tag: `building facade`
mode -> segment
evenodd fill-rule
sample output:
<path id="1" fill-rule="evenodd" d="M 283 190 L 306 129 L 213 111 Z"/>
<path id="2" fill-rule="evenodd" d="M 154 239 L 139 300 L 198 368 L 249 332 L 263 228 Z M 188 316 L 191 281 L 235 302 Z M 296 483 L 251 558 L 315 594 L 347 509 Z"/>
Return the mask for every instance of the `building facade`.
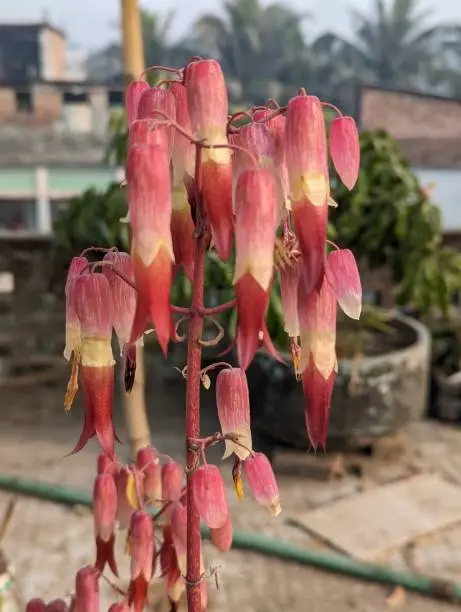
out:
<path id="1" fill-rule="evenodd" d="M 40 23 L 36 24 L 0 24 L 0 82 L 7 83 L 20 83 L 32 81 L 49 81 L 65 79 L 66 70 L 66 40 L 63 32 L 47 23 Z"/>

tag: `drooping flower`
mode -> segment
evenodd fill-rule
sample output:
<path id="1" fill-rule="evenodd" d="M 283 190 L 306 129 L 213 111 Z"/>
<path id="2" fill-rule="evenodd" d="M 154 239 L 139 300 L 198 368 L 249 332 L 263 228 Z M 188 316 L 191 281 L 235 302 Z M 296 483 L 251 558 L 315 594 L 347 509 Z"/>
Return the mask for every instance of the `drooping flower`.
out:
<path id="1" fill-rule="evenodd" d="M 107 473 L 111 474 L 115 477 L 118 470 L 116 461 L 103 452 L 98 455 L 97 464 L 97 474 L 103 474 Z"/>
<path id="2" fill-rule="evenodd" d="M 274 169 L 275 145 L 274 139 L 267 125 L 263 123 L 248 123 L 240 128 L 238 132 L 231 135 L 230 139 L 231 143 L 236 145 L 241 148 L 233 150 L 232 166 L 233 170 L 234 200 L 235 204 L 235 190 L 238 179 L 242 171 L 254 167 L 254 163 L 250 155 L 246 151 L 250 153 L 257 162 L 259 167 Z"/>
<path id="3" fill-rule="evenodd" d="M 114 362 L 111 345 L 113 314 L 109 283 L 103 273 L 92 273 L 79 276 L 75 281 L 75 308 L 81 324 L 81 356 L 80 377 L 84 394 L 85 412 L 83 429 L 79 439 L 72 453 L 78 452 L 87 444 L 88 440 L 96 435 L 103 452 L 114 458 L 115 431 L 112 419 L 114 375 Z"/>
<path id="4" fill-rule="evenodd" d="M 109 607 L 108 612 L 130 612 L 130 609 L 128 603 L 124 600 L 122 600 L 122 601 L 114 603 Z"/>
<path id="5" fill-rule="evenodd" d="M 262 453 L 258 452 L 247 458 L 243 463 L 244 473 L 250 489 L 256 501 L 267 508 L 274 518 L 280 514 L 281 509 L 278 486 L 270 463 L 266 456 Z"/>
<path id="6" fill-rule="evenodd" d="M 88 267 L 88 262 L 86 258 L 82 257 L 74 257 L 71 261 L 68 272 L 65 289 L 66 301 L 66 319 L 64 356 L 67 361 L 72 360 L 71 367 L 71 372 L 66 391 L 64 402 L 64 407 L 66 411 L 70 410 L 78 390 L 78 377 L 81 347 L 81 327 L 75 307 L 75 281 Z"/>
<path id="7" fill-rule="evenodd" d="M 193 280 L 194 262 L 194 227 L 189 200 L 189 193 L 192 188 L 195 171 L 195 146 L 182 133 L 176 132 L 172 160 L 173 181 L 171 230 L 176 266 L 183 266 L 185 272 L 189 279 Z M 172 82 L 170 90 L 176 101 L 176 121 L 186 132 L 191 133 L 191 124 L 187 99 L 187 91 L 185 86 L 178 82 Z"/>
<path id="8" fill-rule="evenodd" d="M 180 500 L 182 493 L 184 478 L 184 469 L 180 464 L 172 460 L 169 460 L 162 466 L 161 471 L 162 493 L 162 498 L 164 502 L 171 502 Z M 171 515 L 171 506 L 164 513 L 165 520 L 168 520 Z"/>
<path id="9" fill-rule="evenodd" d="M 325 244 L 327 227 L 329 184 L 326 132 L 322 105 L 316 96 L 299 95 L 289 100 L 286 116 L 286 135 L 285 139 L 287 163 L 293 219 L 303 261 L 303 274 L 308 293 L 316 286 L 323 272 L 325 259 Z"/>
<path id="10" fill-rule="evenodd" d="M 97 476 L 95 480 L 93 496 L 93 508 L 94 524 L 96 544 L 96 558 L 95 567 L 102 573 L 107 563 L 115 575 L 118 576 L 118 571 L 115 556 L 114 545 L 115 547 L 115 528 L 117 512 L 117 492 L 115 480 L 113 474 L 105 473 Z"/>
<path id="11" fill-rule="evenodd" d="M 128 147 L 150 145 L 156 145 L 167 150 L 167 146 L 165 143 L 165 133 L 162 128 L 156 129 L 152 127 L 152 122 L 148 119 L 136 119 L 131 126 L 128 135 Z"/>
<path id="12" fill-rule="evenodd" d="M 174 543 L 173 544 L 172 527 L 166 524 L 163 528 L 163 540 L 160 555 L 160 563 L 166 592 L 169 599 L 173 605 L 177 605 L 181 596 L 185 590 L 185 583 L 181 575 Z"/>
<path id="13" fill-rule="evenodd" d="M 261 342 L 260 336 L 262 332 L 264 345 L 275 355 L 275 350 L 270 340 L 265 320 L 274 265 L 273 259 L 276 227 L 277 192 L 275 179 L 271 169 L 251 168 L 242 172 L 237 182 L 236 195 L 236 224 L 235 228 L 236 248 L 235 278 L 238 318 L 236 343 L 240 366 L 246 370 Z"/>
<path id="14" fill-rule="evenodd" d="M 227 552 L 231 548 L 233 537 L 233 532 L 231 518 L 229 513 L 222 527 L 216 528 L 210 528 L 210 536 L 212 544 L 216 547 L 223 552 Z"/>
<path id="15" fill-rule="evenodd" d="M 124 379 L 126 392 L 130 392 L 134 383 L 136 368 L 136 345 L 130 342 L 131 332 L 133 325 L 136 308 L 136 292 L 134 288 L 135 278 L 131 256 L 127 253 L 116 251 L 110 251 L 102 259 L 112 265 L 103 267 L 103 272 L 108 280 L 111 291 L 113 311 L 113 324 L 120 346 L 120 355 L 124 357 L 125 362 Z M 142 338 L 137 342 L 142 343 Z"/>
<path id="16" fill-rule="evenodd" d="M 144 332 L 149 315 L 154 325 L 158 341 L 164 353 L 166 353 L 172 327 L 170 303 L 170 292 L 172 276 L 172 263 L 174 259 L 170 225 L 172 210 L 170 169 L 167 155 L 160 146 L 136 146 L 129 149 L 127 163 L 128 198 L 132 236 L 132 258 L 137 290 L 137 307 L 130 341 L 136 341 Z"/>
<path id="17" fill-rule="evenodd" d="M 30 600 L 29 600 L 26 606 L 26 612 L 45 612 L 46 610 L 46 605 L 44 601 L 42 599 L 38 598 L 34 598 Z"/>
<path id="18" fill-rule="evenodd" d="M 116 476 L 117 496 L 117 520 L 121 529 L 125 529 L 129 527 L 131 518 L 135 511 L 141 507 L 141 502 L 143 494 L 143 481 L 144 475 L 135 466 L 121 466 Z"/>
<path id="19" fill-rule="evenodd" d="M 284 266 L 280 271 L 280 286 L 284 320 L 284 328 L 290 338 L 297 338 L 299 334 L 298 299 L 298 289 L 301 273 L 301 266 L 299 260 L 289 265 Z"/>
<path id="20" fill-rule="evenodd" d="M 196 508 L 200 516 L 208 527 L 216 529 L 223 526 L 229 514 L 225 485 L 219 468 L 215 465 L 206 464 L 199 467 L 191 474 L 193 496 Z"/>
<path id="21" fill-rule="evenodd" d="M 65 289 L 66 301 L 66 340 L 64 356 L 67 361 L 71 359 L 73 352 L 79 356 L 80 352 L 81 337 L 80 330 L 80 323 L 75 308 L 75 292 L 74 287 L 76 278 L 88 268 L 88 260 L 84 257 L 74 257 L 71 261 L 68 272 Z"/>
<path id="22" fill-rule="evenodd" d="M 337 367 L 335 348 L 336 336 L 336 301 L 334 293 L 327 280 L 325 275 L 319 287 L 308 293 L 303 283 L 299 284 L 298 309 L 300 325 L 301 349 L 301 357 L 300 370 L 302 374 L 303 391 L 307 402 L 305 413 L 307 432 L 312 445 L 315 449 L 319 444 L 325 449 L 330 409 L 330 403 Z"/>
<path id="23" fill-rule="evenodd" d="M 345 314 L 351 318 L 358 320 L 360 317 L 362 306 L 362 289 L 359 272 L 355 258 L 352 252 L 347 249 L 339 249 L 331 252 L 327 257 L 326 272 L 326 277 L 336 296 L 337 301 Z"/>
<path id="24" fill-rule="evenodd" d="M 160 506 L 162 498 L 162 487 L 161 468 L 157 449 L 152 446 L 139 449 L 136 459 L 136 467 L 143 475 L 143 484 L 144 500 L 156 506 Z"/>
<path id="25" fill-rule="evenodd" d="M 260 121 L 265 120 L 265 124 L 268 128 L 273 137 L 275 150 L 274 153 L 274 162 L 280 186 L 280 195 L 279 218 L 281 219 L 284 214 L 284 210 L 291 210 L 291 204 L 289 198 L 289 187 L 288 174 L 285 149 L 285 138 L 286 118 L 281 114 L 274 115 L 274 109 L 259 109 L 254 112 L 254 121 Z"/>
<path id="26" fill-rule="evenodd" d="M 139 101 L 142 93 L 150 88 L 149 84 L 145 81 L 141 80 L 142 81 L 132 81 L 128 86 L 126 92 L 125 103 L 127 115 L 127 119 L 128 127 L 131 128 L 133 123 L 137 116 Z"/>
<path id="27" fill-rule="evenodd" d="M 188 180 L 194 179 L 195 171 L 195 146 L 188 138 L 178 131 L 175 136 L 172 159 L 173 181 L 173 185 L 175 186 Z M 175 101 L 175 106 L 176 122 L 189 134 L 192 128 L 188 104 L 188 93 L 186 88 L 181 82 L 171 82 L 170 91 Z"/>
<path id="28" fill-rule="evenodd" d="M 185 506 L 180 502 L 178 501 L 173 503 L 171 509 L 171 534 L 177 561 L 180 571 L 183 576 L 187 576 L 187 511 Z"/>
<path id="29" fill-rule="evenodd" d="M 360 147 L 358 130 L 355 121 L 352 117 L 344 116 L 336 117 L 331 123 L 330 128 L 330 153 L 335 168 L 344 185 L 350 190 L 354 187 L 358 178 L 360 163 Z"/>
<path id="30" fill-rule="evenodd" d="M 150 127 L 152 131 L 156 131 L 155 140 L 167 148 L 169 158 L 171 158 L 175 136 L 175 128 L 171 126 L 165 125 L 169 118 L 175 122 L 176 116 L 176 109 L 175 100 L 171 91 L 160 87 L 150 87 L 142 92 L 139 101 L 137 111 L 137 119 L 141 120 L 146 119 L 150 120 Z"/>
<path id="31" fill-rule="evenodd" d="M 128 599 L 129 604 L 133 606 L 134 612 L 142 612 L 147 602 L 148 590 L 148 586 L 152 578 L 154 570 L 155 541 L 154 534 L 154 529 L 152 517 L 144 511 L 138 510 L 132 515 L 127 542 L 128 547 L 131 557 L 130 580 Z"/>
<path id="32" fill-rule="evenodd" d="M 62 599 L 58 598 L 53 600 L 47 604 L 46 608 L 46 612 L 68 612 L 69 608 L 69 607 L 66 602 Z"/>
<path id="33" fill-rule="evenodd" d="M 73 612 L 99 612 L 100 595 L 99 592 L 99 584 L 100 572 L 93 566 L 85 566 L 78 571 L 76 575 L 75 590 L 75 595 L 72 608 Z"/>
<path id="34" fill-rule="evenodd" d="M 233 453 L 243 460 L 248 457 L 252 449 L 252 440 L 250 424 L 250 409 L 248 383 L 245 372 L 239 368 L 232 368 L 219 371 L 216 382 L 216 399 L 219 421 L 223 435 L 234 433 L 237 437 L 237 441 L 226 439 L 225 444 L 225 452 L 223 458 L 227 458 Z"/>
<path id="35" fill-rule="evenodd" d="M 233 228 L 232 197 L 232 174 L 231 151 L 224 146 L 228 144 L 227 132 L 228 100 L 226 82 L 220 65 L 215 59 L 189 62 L 185 72 L 185 83 L 187 90 L 189 110 L 193 134 L 199 140 L 205 140 L 208 145 L 222 145 L 218 148 L 201 149 L 200 189 L 206 213 L 210 224 L 213 240 L 218 256 L 224 261 L 228 259 L 231 253 Z"/>
<path id="36" fill-rule="evenodd" d="M 187 571 L 187 510 L 179 501 L 173 504 L 171 519 L 171 530 L 172 538 L 177 558 L 178 565 L 182 575 L 186 577 Z M 201 604 L 201 610 L 205 612 L 207 603 L 207 584 L 206 580 L 201 580 L 200 586 Z M 203 575 L 204 571 L 203 549 L 200 540 L 200 575 Z"/>

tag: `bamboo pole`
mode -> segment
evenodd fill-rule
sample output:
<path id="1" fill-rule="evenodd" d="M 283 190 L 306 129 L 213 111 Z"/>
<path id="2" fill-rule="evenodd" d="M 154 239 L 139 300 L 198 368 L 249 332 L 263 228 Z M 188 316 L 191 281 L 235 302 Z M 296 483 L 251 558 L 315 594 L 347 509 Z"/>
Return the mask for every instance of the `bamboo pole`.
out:
<path id="1" fill-rule="evenodd" d="M 134 459 L 139 449 L 150 444 L 151 439 L 147 416 L 145 397 L 145 375 L 144 352 L 142 347 L 137 347 L 137 365 L 135 381 L 132 391 L 128 394 L 124 392 L 123 404 L 125 420 L 131 454 Z M 138 0 L 121 0 L 122 44 L 124 84 L 126 88 L 131 81 L 139 78 L 144 69 L 144 56 Z"/>

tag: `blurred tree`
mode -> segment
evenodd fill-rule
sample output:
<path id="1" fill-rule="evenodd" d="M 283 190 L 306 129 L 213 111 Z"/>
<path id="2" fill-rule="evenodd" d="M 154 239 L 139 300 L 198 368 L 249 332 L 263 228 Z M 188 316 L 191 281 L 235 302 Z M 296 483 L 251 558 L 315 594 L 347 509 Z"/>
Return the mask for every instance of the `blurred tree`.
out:
<path id="1" fill-rule="evenodd" d="M 250 102 L 257 104 L 265 102 L 268 97 L 284 97 L 284 87 L 292 84 L 306 81 L 309 69 L 310 55 L 302 31 L 302 21 L 308 15 L 300 14 L 281 3 L 262 4 L 259 0 L 229 0 L 224 2 L 224 18 L 213 14 L 204 15 L 194 24 L 191 40 L 201 54 L 217 58 L 221 61 L 224 71 L 231 82 L 230 95 L 232 101 L 238 103 Z"/>
<path id="2" fill-rule="evenodd" d="M 172 42 L 171 37 L 171 31 L 176 11 L 172 10 L 164 14 L 144 9 L 141 9 L 141 24 L 145 55 L 145 65 L 148 66 L 158 64 L 168 66 L 179 66 L 184 65 L 189 58 L 195 53 L 191 45 L 192 40 L 188 39 L 180 40 L 176 42 Z"/>
<path id="3" fill-rule="evenodd" d="M 353 40 L 348 40 L 332 34 L 322 35 L 314 44 L 312 48 L 314 55 L 318 58 L 330 57 L 330 64 L 336 77 L 346 73 L 353 74 L 362 80 L 386 86 L 425 89 L 435 85 L 436 73 L 439 91 L 447 90 L 448 85 L 441 55 L 447 43 L 459 29 L 457 26 L 438 24 L 430 25 L 431 12 L 420 10 L 420 0 L 374 0 L 372 11 L 368 14 L 357 11 L 352 11 L 355 27 Z M 441 78 L 445 73 L 445 79 Z"/>

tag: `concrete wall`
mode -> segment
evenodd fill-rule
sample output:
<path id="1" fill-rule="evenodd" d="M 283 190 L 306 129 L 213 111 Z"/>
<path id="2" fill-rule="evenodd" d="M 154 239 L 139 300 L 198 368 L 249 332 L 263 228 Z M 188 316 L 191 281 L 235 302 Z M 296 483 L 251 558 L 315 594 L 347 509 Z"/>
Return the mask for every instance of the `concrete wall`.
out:
<path id="1" fill-rule="evenodd" d="M 66 40 L 60 33 L 53 29 L 43 28 L 40 33 L 40 51 L 41 75 L 44 80 L 53 81 L 62 80 L 66 78 Z"/>

